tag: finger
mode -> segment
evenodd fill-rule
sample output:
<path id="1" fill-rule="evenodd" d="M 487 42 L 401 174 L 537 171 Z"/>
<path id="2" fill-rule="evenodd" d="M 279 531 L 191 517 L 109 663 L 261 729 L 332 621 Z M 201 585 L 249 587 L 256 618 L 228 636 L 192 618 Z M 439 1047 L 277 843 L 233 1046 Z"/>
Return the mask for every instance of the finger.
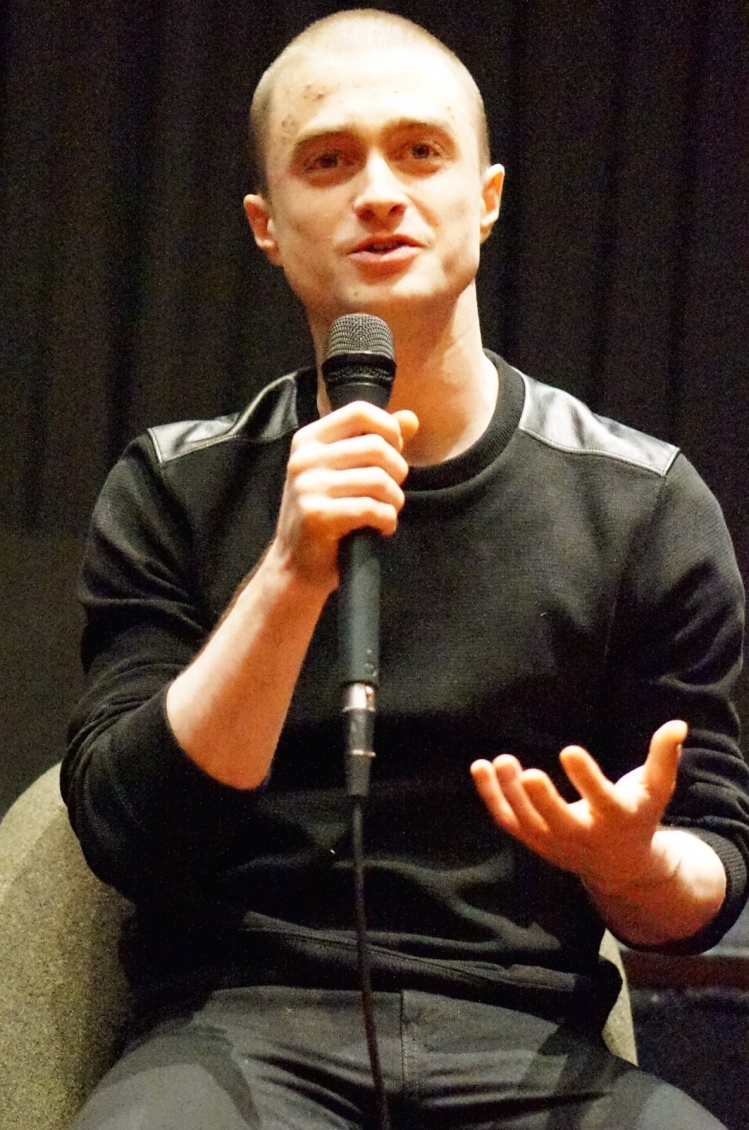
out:
<path id="1" fill-rule="evenodd" d="M 378 434 L 397 450 L 401 448 L 401 426 L 397 417 L 378 407 L 365 401 L 355 401 L 322 416 L 298 431 L 294 439 L 305 443 L 309 438 L 324 443 L 333 443 L 339 440 L 365 434 Z"/>
<path id="2" fill-rule="evenodd" d="M 398 450 L 379 435 L 369 434 L 342 441 L 327 448 L 331 466 L 346 468 L 364 466 L 378 466 L 400 485 L 408 474 L 409 466 L 405 459 Z"/>
<path id="3" fill-rule="evenodd" d="M 338 541 L 347 534 L 365 527 L 370 527 L 388 537 L 396 531 L 398 519 L 398 509 L 390 504 L 365 495 L 336 498 L 320 495 L 306 494 L 297 500 L 301 530 L 305 536 Z"/>
<path id="4" fill-rule="evenodd" d="M 401 488 L 386 471 L 378 467 L 358 467 L 344 470 L 335 470 L 328 468 L 314 468 L 305 472 L 297 478 L 295 485 L 296 494 L 300 499 L 306 495 L 318 498 L 322 501 L 326 498 L 334 499 L 370 497 L 374 500 L 384 502 L 392 506 L 398 511 L 403 507 L 405 496 Z"/>
<path id="5" fill-rule="evenodd" d="M 525 790 L 535 808 L 555 836 L 567 838 L 579 832 L 581 824 L 579 817 L 573 813 L 569 805 L 559 793 L 548 775 L 539 770 L 527 770 L 523 776 Z"/>
<path id="6" fill-rule="evenodd" d="M 548 837 L 549 829 L 545 821 L 536 809 L 525 788 L 524 781 L 525 775 L 516 759 L 507 755 L 502 755 L 493 762 L 499 785 L 506 800 L 515 815 L 522 832 L 523 838 L 531 842 Z"/>
<path id="7" fill-rule="evenodd" d="M 324 467 L 336 470 L 343 470 L 358 467 L 376 466 L 381 468 L 400 484 L 405 478 L 410 468 L 400 452 L 378 434 L 369 433 L 364 435 L 325 442 L 308 438 L 304 443 L 295 443 L 289 457 L 288 468 L 291 476 L 296 477 L 309 469 Z"/>
<path id="8" fill-rule="evenodd" d="M 496 772 L 493 764 L 486 759 L 480 759 L 472 763 L 470 770 L 479 795 L 492 816 L 498 824 L 514 835 L 518 835 L 519 829 L 514 812 L 507 802 L 499 785 Z"/>
<path id="9" fill-rule="evenodd" d="M 620 810 L 621 805 L 616 795 L 614 784 L 606 777 L 593 757 L 581 746 L 570 746 L 561 751 L 560 760 L 566 775 L 577 791 L 592 807 L 601 812 L 611 812 Z"/>
<path id="10" fill-rule="evenodd" d="M 660 727 L 654 734 L 651 740 L 648 754 L 644 766 L 644 779 L 646 787 L 651 795 L 661 800 L 664 806 L 672 794 L 675 786 L 679 761 L 683 743 L 687 736 L 689 726 L 682 720 L 671 720 Z"/>

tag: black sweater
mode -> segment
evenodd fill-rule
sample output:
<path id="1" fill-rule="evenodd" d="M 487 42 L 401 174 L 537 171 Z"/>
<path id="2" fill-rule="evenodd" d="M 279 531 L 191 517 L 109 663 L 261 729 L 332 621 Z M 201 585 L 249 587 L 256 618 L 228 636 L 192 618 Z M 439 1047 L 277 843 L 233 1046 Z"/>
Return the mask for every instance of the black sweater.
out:
<path id="1" fill-rule="evenodd" d="M 413 987 L 490 1000 L 551 1015 L 601 1019 L 617 987 L 596 957 L 603 926 L 576 877 L 543 862 L 494 825 L 476 795 L 468 772 L 472 759 L 508 750 L 548 772 L 568 798 L 574 796 L 558 767 L 558 751 L 571 741 L 588 747 L 612 780 L 644 760 L 651 733 L 668 718 L 684 718 L 691 726 L 667 820 L 707 838 L 726 866 L 729 884 L 724 909 L 700 936 L 670 948 L 684 952 L 713 945 L 738 914 L 746 897 L 749 850 L 749 780 L 729 699 L 742 654 L 743 590 L 719 506 L 683 455 L 667 444 L 595 416 L 570 396 L 528 379 L 496 357 L 500 378 L 498 406 L 490 426 L 473 448 L 443 464 L 410 470 L 398 532 L 384 543 L 381 672 L 372 789 L 366 816 L 368 916 L 372 932 L 376 988 Z M 334 594 L 312 638 L 268 781 L 256 792 L 238 792 L 205 776 L 179 749 L 165 718 L 167 684 L 190 661 L 273 535 L 293 431 L 315 417 L 315 373 L 304 371 L 275 381 L 240 416 L 155 428 L 132 444 L 109 477 L 94 513 L 81 583 L 88 620 L 82 645 L 89 686 L 73 721 L 62 783 L 72 820 L 92 869 L 139 907 L 123 950 L 131 977 L 151 1006 L 162 998 L 227 985 L 258 983 L 351 986 L 355 984 L 348 803 L 343 793 Z"/>

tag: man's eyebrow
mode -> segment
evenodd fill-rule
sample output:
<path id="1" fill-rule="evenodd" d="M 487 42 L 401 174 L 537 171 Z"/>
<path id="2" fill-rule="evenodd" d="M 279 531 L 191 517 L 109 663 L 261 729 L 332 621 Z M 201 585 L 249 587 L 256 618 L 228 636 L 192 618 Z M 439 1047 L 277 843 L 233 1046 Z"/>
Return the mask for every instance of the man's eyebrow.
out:
<path id="1" fill-rule="evenodd" d="M 301 132 L 293 145 L 292 155 L 296 155 L 300 151 L 317 142 L 339 137 L 356 135 L 361 132 L 359 127 L 355 122 L 339 121 Z M 455 126 L 446 118 L 420 118 L 404 117 L 388 123 L 384 132 L 390 134 L 412 130 L 424 130 L 442 133 L 446 135 L 455 136 Z"/>
<path id="2" fill-rule="evenodd" d="M 445 118 L 432 117 L 426 118 L 407 118 L 405 117 L 393 123 L 391 127 L 392 132 L 396 132 L 411 129 L 420 129 L 430 131 L 440 132 L 444 134 L 455 135 L 455 124 Z"/>

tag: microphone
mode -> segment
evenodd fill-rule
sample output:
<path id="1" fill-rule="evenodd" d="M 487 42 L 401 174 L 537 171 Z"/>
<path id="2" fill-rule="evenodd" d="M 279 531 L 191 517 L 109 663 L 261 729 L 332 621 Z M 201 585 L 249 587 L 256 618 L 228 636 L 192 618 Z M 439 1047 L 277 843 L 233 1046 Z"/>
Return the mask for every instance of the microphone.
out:
<path id="1" fill-rule="evenodd" d="M 338 638 L 340 681 L 342 687 L 347 789 L 351 797 L 367 796 L 371 761 L 374 757 L 373 741 L 376 688 L 379 682 L 379 631 L 380 591 L 379 532 L 369 527 L 347 534 L 339 543 Z M 373 315 L 355 313 L 339 317 L 330 328 L 322 374 L 331 408 L 336 409 L 355 400 L 363 400 L 385 409 L 389 401 L 396 369 L 392 336 L 387 323 Z"/>

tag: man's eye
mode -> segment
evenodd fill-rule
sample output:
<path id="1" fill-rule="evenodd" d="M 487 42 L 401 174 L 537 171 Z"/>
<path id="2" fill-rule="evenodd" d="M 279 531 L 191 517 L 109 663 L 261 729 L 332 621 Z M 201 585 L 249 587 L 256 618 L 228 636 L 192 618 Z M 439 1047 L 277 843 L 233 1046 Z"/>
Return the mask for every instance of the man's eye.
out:
<path id="1" fill-rule="evenodd" d="M 337 168 L 341 162 L 341 154 L 337 151 L 324 151 L 309 158 L 304 165 L 305 169 L 309 171 L 324 171 Z"/>
<path id="2" fill-rule="evenodd" d="M 431 144 L 424 142 L 414 142 L 410 147 L 410 152 L 411 156 L 418 160 L 427 160 L 438 155 L 435 149 Z"/>
<path id="3" fill-rule="evenodd" d="M 409 141 L 404 147 L 402 159 L 414 166 L 413 171 L 425 173 L 435 171 L 440 167 L 445 156 L 444 150 L 436 143 L 426 140 Z"/>

